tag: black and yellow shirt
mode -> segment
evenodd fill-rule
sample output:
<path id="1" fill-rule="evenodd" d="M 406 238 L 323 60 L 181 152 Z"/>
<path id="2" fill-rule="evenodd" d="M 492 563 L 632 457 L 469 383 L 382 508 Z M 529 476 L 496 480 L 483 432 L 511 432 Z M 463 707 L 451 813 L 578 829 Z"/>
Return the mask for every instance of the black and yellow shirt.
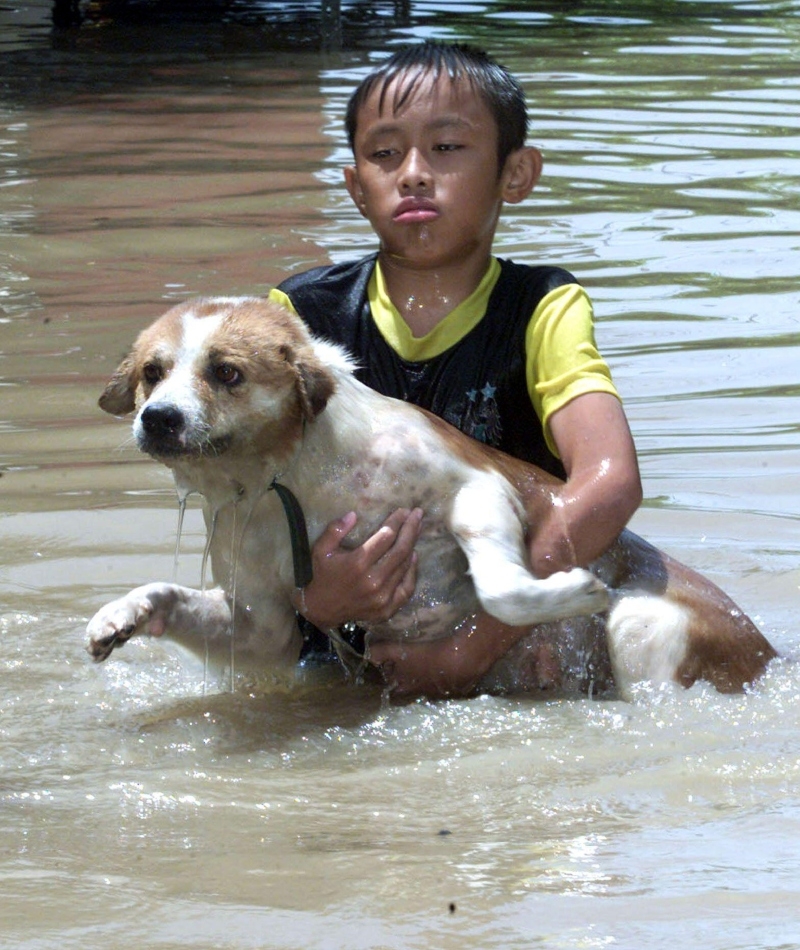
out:
<path id="1" fill-rule="evenodd" d="M 469 435 L 563 477 L 563 469 L 547 432 L 547 419 L 558 409 L 582 393 L 602 391 L 617 395 L 610 374 L 595 345 L 591 302 L 572 274 L 558 267 L 523 265 L 494 257 L 478 288 L 423 337 L 415 337 L 389 298 L 375 253 L 359 261 L 316 268 L 286 279 L 270 296 L 298 312 L 313 333 L 344 346 L 358 361 L 357 377 L 374 390 L 427 408 Z"/>

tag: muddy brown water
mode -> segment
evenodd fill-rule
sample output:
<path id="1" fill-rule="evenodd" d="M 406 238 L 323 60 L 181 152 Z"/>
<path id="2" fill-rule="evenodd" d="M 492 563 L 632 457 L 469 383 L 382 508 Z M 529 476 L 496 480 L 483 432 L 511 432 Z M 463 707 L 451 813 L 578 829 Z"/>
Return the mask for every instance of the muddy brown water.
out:
<path id="1" fill-rule="evenodd" d="M 340 126 L 346 95 L 374 57 L 406 37 L 450 36 L 484 43 L 522 77 L 532 105 L 532 139 L 546 154 L 544 181 L 529 201 L 508 211 L 498 235 L 498 252 L 522 260 L 564 263 L 584 280 L 596 303 L 599 340 L 625 401 L 640 453 L 646 497 L 632 527 L 729 590 L 789 659 L 800 653 L 797 616 L 800 580 L 798 352 L 800 233 L 800 4 L 793 2 L 484 3 L 341 4 L 346 28 L 325 44 L 264 27 L 253 4 L 250 19 L 152 29 L 96 19 L 67 34 L 53 34 L 46 2 L 0 7 L 0 877 L 0 946 L 18 948 L 555 948 L 797 948 L 800 939 L 800 672 L 783 661 L 748 695 L 723 698 L 707 690 L 644 692 L 635 703 L 492 698 L 388 708 L 377 693 L 310 674 L 292 687 L 267 681 L 233 692 L 204 688 L 202 666 L 160 642 L 135 642 L 98 667 L 83 653 L 84 623 L 99 605 L 137 583 L 172 577 L 177 512 L 168 474 L 133 451 L 126 427 L 95 407 L 102 385 L 138 329 L 172 303 L 194 293 L 260 293 L 291 271 L 368 250 L 372 239 L 340 185 L 347 154 Z M 177 576 L 198 584 L 204 534 L 195 508 L 187 519 Z M 384 17 L 384 28 L 357 28 L 366 14 Z"/>

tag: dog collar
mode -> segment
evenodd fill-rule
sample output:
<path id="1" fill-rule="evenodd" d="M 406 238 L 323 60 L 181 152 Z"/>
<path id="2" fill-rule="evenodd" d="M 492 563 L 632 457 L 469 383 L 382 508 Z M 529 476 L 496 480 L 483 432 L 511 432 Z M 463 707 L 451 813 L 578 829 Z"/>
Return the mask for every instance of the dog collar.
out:
<path id="1" fill-rule="evenodd" d="M 313 576 L 312 560 L 309 540 L 305 518 L 300 504 L 293 492 L 287 487 L 278 483 L 276 475 L 269 486 L 269 490 L 274 490 L 280 499 L 286 516 L 289 529 L 291 543 L 295 586 L 301 589 L 309 584 Z"/>

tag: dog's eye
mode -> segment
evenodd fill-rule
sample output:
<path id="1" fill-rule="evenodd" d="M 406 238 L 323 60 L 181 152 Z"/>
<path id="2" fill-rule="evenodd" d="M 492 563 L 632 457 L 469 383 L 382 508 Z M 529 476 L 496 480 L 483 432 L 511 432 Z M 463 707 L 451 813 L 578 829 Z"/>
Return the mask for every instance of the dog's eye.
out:
<path id="1" fill-rule="evenodd" d="M 146 384 L 153 386 L 160 382 L 164 375 L 162 367 L 155 363 L 148 363 L 143 367 L 142 374 L 143 379 Z"/>
<path id="2" fill-rule="evenodd" d="M 236 367 L 229 363 L 220 363 L 215 366 L 213 370 L 214 378 L 219 382 L 227 386 L 233 386 L 237 385 L 243 381 L 242 375 Z"/>

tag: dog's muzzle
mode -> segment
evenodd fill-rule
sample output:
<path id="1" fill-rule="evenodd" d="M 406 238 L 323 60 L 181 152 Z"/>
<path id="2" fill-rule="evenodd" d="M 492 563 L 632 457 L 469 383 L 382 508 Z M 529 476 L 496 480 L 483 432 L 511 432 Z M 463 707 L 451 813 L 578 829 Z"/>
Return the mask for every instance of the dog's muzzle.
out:
<path id="1" fill-rule="evenodd" d="M 231 448 L 232 438 L 230 434 L 213 435 L 209 427 L 199 422 L 174 403 L 163 402 L 146 405 L 142 410 L 133 429 L 139 448 L 146 453 L 161 460 L 183 456 L 201 457 L 218 456 Z"/>
<path id="2" fill-rule="evenodd" d="M 173 439 L 184 431 L 186 422 L 185 416 L 182 410 L 173 405 L 156 405 L 144 407 L 140 417 L 140 425 L 145 438 L 160 441 Z"/>

